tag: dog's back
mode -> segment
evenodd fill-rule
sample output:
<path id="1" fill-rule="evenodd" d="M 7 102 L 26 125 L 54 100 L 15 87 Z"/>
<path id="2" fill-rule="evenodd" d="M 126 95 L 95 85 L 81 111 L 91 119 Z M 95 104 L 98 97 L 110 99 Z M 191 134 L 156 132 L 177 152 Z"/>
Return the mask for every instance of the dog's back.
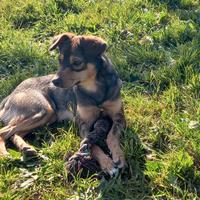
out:
<path id="1" fill-rule="evenodd" d="M 19 84 L 13 92 L 2 101 L 0 105 L 0 120 L 6 125 L 10 123 L 15 117 L 19 118 L 26 118 L 44 110 L 46 107 L 50 106 L 55 113 L 60 109 L 66 109 L 67 104 L 73 100 L 73 95 L 72 91 L 59 88 L 55 87 L 52 83 L 52 80 L 54 76 L 53 74 L 34 78 L 25 79 L 21 84 Z"/>

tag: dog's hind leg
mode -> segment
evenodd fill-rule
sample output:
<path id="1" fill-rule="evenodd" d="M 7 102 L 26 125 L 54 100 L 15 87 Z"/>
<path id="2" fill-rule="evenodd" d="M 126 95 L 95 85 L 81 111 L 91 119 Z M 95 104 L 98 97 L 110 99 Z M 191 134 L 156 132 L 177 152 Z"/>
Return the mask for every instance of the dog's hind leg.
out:
<path id="1" fill-rule="evenodd" d="M 41 126 L 48 123 L 48 122 L 50 123 L 55 120 L 54 119 L 55 115 L 53 110 L 49 105 L 49 107 L 48 109 L 44 109 L 38 113 L 37 113 L 34 115 L 29 117 L 21 120 L 20 118 L 11 120 L 11 122 L 6 126 L 1 129 L 0 130 L 0 137 L 2 137 L 5 141 L 16 133 L 23 132 L 28 132 L 33 129 Z"/>
<path id="2" fill-rule="evenodd" d="M 9 155 L 8 154 L 8 153 L 5 146 L 5 142 L 0 136 L 0 157 L 3 156 Z"/>
<path id="3" fill-rule="evenodd" d="M 33 156 L 37 154 L 37 152 L 32 146 L 25 142 L 22 136 L 22 134 L 14 134 L 11 138 L 11 140 L 13 143 L 19 150 L 20 151 L 24 154 L 28 156 Z"/>
<path id="4" fill-rule="evenodd" d="M 1 133 L 0 134 L 0 157 L 5 156 L 9 154 L 6 149 L 5 142 L 4 136 L 3 138 L 1 135 Z M 0 131 L 0 132 L 4 133 L 5 134 L 13 129 L 12 128 L 11 126 L 5 126 L 7 127 L 3 127 Z"/>
<path id="5" fill-rule="evenodd" d="M 22 119 L 18 118 L 11 120 L 9 124 L 1 129 L 0 130 L 0 137 L 2 141 L 5 141 L 10 138 L 13 137 L 12 139 L 14 143 L 19 149 L 28 145 L 26 144 L 25 146 L 25 143 L 22 138 L 20 138 L 19 134 L 26 132 L 28 133 L 29 132 L 34 129 L 39 127 L 45 124 L 54 122 L 56 120 L 56 116 L 53 110 L 53 109 L 49 106 L 38 113 L 28 118 Z M 29 151 L 29 148 L 24 148 L 23 151 Z M 3 148 L 3 143 L 1 146 L 2 150 Z M 15 137 L 15 134 L 18 134 L 18 136 L 16 135 Z M 5 144 L 4 142 L 4 146 L 5 148 Z"/>

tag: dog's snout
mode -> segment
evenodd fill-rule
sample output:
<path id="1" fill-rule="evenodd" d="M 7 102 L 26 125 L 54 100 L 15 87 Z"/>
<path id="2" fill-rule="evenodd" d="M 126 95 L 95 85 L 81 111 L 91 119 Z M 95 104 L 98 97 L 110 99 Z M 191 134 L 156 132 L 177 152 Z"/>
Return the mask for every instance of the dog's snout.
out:
<path id="1" fill-rule="evenodd" d="M 62 80 L 60 78 L 56 78 L 52 80 L 53 84 L 58 87 L 62 85 Z"/>

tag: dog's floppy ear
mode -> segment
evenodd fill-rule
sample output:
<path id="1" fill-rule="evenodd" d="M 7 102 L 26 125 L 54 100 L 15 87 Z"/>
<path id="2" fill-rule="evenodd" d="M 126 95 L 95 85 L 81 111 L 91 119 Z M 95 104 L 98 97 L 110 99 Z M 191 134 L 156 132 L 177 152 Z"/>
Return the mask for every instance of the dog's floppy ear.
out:
<path id="1" fill-rule="evenodd" d="M 74 34 L 72 33 L 62 33 L 64 34 L 60 34 L 56 36 L 54 36 L 52 44 L 49 49 L 51 51 L 58 47 L 60 48 L 64 43 L 65 41 L 70 40 L 73 36 L 74 38 Z"/>
<path id="2" fill-rule="evenodd" d="M 106 42 L 102 39 L 98 37 L 94 36 L 82 36 L 80 39 L 80 45 L 83 50 L 85 55 L 91 57 L 97 57 L 104 53 L 107 47 L 107 46 Z"/>

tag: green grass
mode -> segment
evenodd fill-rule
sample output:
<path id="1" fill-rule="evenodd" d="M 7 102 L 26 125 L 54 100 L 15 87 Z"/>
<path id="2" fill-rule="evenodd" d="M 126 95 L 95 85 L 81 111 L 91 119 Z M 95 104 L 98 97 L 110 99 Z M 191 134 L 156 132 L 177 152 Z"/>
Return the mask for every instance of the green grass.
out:
<path id="1" fill-rule="evenodd" d="M 130 168 L 127 176 L 114 179 L 109 182 L 101 182 L 89 178 L 84 180 L 77 177 L 74 183 L 69 184 L 65 181 L 64 162 L 63 158 L 67 151 L 74 152 L 78 148 L 80 140 L 76 135 L 77 129 L 70 123 L 64 123 L 42 128 L 34 131 L 29 142 L 35 146 L 43 158 L 35 167 L 30 163 L 23 163 L 20 159 L 20 154 L 9 144 L 9 148 L 12 158 L 0 159 L 0 199 L 6 200 L 15 199 L 103 199 L 107 200 L 124 199 L 200 199 L 200 110 L 200 5 L 198 0 L 153 0 L 149 1 L 139 0 L 135 1 L 129 0 L 105 0 L 99 1 L 71 0 L 67 1 L 63 0 L 0 0 L 0 100 L 7 95 L 23 80 L 29 77 L 43 75 L 57 71 L 58 65 L 57 52 L 50 53 L 48 49 L 53 35 L 67 31 L 74 32 L 78 34 L 91 34 L 100 36 L 106 40 L 109 45 L 108 54 L 112 59 L 124 83 L 122 94 L 128 126 L 122 137 L 122 146 L 125 153 L 127 162 Z"/>

